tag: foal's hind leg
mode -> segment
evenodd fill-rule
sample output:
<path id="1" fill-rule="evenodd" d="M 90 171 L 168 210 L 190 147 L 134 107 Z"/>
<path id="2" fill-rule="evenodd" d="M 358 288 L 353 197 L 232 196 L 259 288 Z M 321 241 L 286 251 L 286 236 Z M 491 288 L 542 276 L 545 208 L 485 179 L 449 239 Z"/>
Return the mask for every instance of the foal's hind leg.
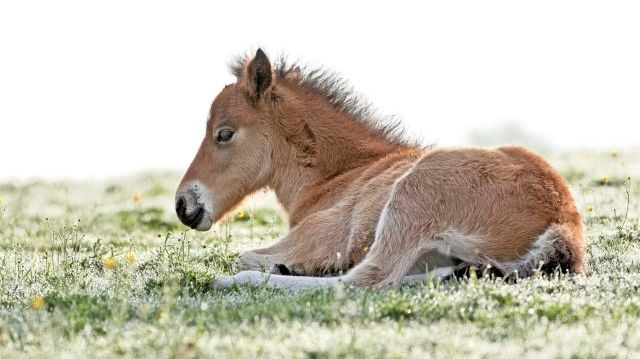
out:
<path id="1" fill-rule="evenodd" d="M 425 252 L 434 248 L 434 240 L 438 229 L 431 216 L 425 215 L 425 208 L 416 203 L 416 192 L 406 177 L 397 182 L 393 191 L 381 215 L 377 226 L 374 244 L 365 259 L 345 275 L 344 282 L 358 286 L 382 288 L 400 286 L 410 270 Z"/>
<path id="2" fill-rule="evenodd" d="M 422 253 L 421 242 L 422 242 L 421 233 L 406 233 L 409 231 L 397 231 L 394 236 L 377 236 L 376 241 L 366 258 L 347 273 L 343 279 L 346 284 L 352 284 L 356 286 L 381 288 L 390 287 L 397 287 L 401 285 L 407 274 L 414 264 L 420 257 Z"/>

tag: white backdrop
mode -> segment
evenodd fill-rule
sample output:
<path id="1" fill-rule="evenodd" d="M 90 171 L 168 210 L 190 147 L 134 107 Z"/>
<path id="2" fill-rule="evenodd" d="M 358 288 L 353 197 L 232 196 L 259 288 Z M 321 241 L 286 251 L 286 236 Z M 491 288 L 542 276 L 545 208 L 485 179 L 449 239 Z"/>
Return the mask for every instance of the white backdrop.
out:
<path id="1" fill-rule="evenodd" d="M 153 168 L 184 169 L 190 161 L 202 137 L 209 103 L 225 84 L 234 81 L 225 66 L 236 54 L 261 46 L 273 57 L 282 52 L 337 70 L 386 113 L 397 114 L 426 141 L 448 146 L 465 144 L 472 129 L 486 129 L 504 122 L 517 125 L 530 135 L 560 148 L 592 147 L 614 149 L 640 144 L 640 3 L 611 1 L 447 2 L 413 4 L 333 1 L 313 2 L 237 1 L 215 2 L 107 1 L 4 1 L 0 3 L 0 177 L 100 177 Z"/>

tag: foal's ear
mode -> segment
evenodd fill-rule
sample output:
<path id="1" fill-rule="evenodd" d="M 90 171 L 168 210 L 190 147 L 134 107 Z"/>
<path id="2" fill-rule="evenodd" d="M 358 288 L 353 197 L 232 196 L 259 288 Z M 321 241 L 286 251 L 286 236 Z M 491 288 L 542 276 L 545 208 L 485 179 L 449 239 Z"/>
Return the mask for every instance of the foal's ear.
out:
<path id="1" fill-rule="evenodd" d="M 246 74 L 246 84 L 249 97 L 254 100 L 260 99 L 272 85 L 273 79 L 272 68 L 268 58 L 262 49 L 258 49 L 254 58 L 250 62 L 247 67 Z"/>

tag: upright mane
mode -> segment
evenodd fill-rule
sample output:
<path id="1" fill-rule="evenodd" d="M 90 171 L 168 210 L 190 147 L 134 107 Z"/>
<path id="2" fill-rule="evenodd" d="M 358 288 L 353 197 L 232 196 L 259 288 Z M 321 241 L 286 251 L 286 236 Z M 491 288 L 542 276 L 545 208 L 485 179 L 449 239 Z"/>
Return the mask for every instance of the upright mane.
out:
<path id="1" fill-rule="evenodd" d="M 304 88 L 326 98 L 328 103 L 354 121 L 367 127 L 376 135 L 396 145 L 412 147 L 422 147 L 417 139 L 407 135 L 404 125 L 394 116 L 383 116 L 374 105 L 358 92 L 354 90 L 352 85 L 335 71 L 321 67 L 310 67 L 299 62 L 289 62 L 287 57 L 283 55 L 274 63 L 275 75 L 282 80 L 290 73 L 294 71 L 300 71 L 300 76 L 288 79 L 296 82 Z M 245 55 L 240 55 L 229 65 L 232 75 L 240 77 L 249 57 Z"/>

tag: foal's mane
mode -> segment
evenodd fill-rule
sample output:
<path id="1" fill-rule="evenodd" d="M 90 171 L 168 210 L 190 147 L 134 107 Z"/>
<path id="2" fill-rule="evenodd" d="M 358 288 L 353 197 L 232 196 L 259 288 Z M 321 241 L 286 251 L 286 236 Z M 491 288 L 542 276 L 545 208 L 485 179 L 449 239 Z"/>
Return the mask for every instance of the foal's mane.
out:
<path id="1" fill-rule="evenodd" d="M 286 56 L 282 55 L 274 64 L 274 70 L 277 78 L 284 79 L 286 75 L 299 69 L 301 76 L 290 80 L 295 81 L 304 88 L 326 98 L 328 103 L 354 121 L 367 127 L 376 135 L 396 145 L 414 147 L 421 146 L 416 139 L 408 136 L 402 122 L 395 117 L 381 115 L 378 109 L 358 92 L 337 72 L 321 67 L 310 67 L 299 62 L 289 62 Z M 229 66 L 232 74 L 239 78 L 250 57 L 242 55 L 237 57 Z"/>

